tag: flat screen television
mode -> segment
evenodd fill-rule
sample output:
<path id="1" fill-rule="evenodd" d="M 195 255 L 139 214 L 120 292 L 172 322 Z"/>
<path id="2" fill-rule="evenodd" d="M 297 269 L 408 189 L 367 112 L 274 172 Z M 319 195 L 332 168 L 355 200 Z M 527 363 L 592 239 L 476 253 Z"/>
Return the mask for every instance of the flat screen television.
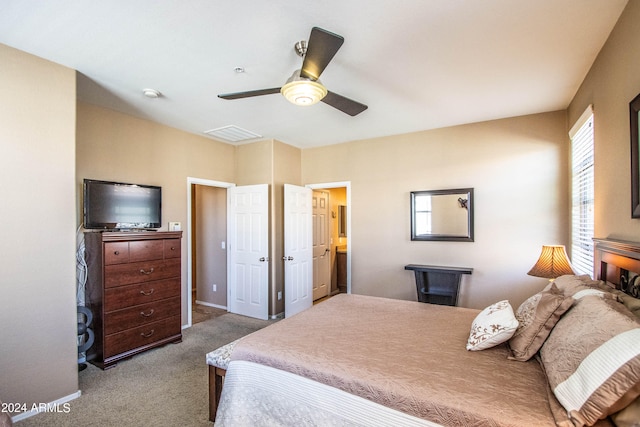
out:
<path id="1" fill-rule="evenodd" d="M 126 230 L 146 230 L 161 228 L 161 187 L 157 186 L 124 183 L 84 179 L 83 186 L 83 221 L 85 229 Z"/>

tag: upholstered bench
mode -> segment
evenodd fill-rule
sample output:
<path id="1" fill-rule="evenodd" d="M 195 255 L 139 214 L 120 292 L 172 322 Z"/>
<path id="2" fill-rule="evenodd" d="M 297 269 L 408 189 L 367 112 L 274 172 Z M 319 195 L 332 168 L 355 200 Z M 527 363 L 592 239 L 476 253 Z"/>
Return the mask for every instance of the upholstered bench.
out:
<path id="1" fill-rule="evenodd" d="M 209 419 L 214 422 L 219 403 L 225 374 L 229 364 L 232 351 L 236 344 L 241 338 L 240 338 L 214 350 L 206 355 L 206 361 L 209 366 Z"/>

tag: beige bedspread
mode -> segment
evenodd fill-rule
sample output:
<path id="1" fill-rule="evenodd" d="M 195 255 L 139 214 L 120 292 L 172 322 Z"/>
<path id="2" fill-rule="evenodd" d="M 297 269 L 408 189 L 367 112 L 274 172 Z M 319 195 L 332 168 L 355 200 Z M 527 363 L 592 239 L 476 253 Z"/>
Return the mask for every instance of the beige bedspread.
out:
<path id="1" fill-rule="evenodd" d="M 263 364 L 309 378 L 406 413 L 447 426 L 556 426 L 549 405 L 546 379 L 537 361 L 520 362 L 508 360 L 508 349 L 505 344 L 485 351 L 470 352 L 465 349 L 471 323 L 477 314 L 477 310 L 363 296 L 341 294 L 321 303 L 306 311 L 247 336 L 237 344 L 231 358 Z"/>

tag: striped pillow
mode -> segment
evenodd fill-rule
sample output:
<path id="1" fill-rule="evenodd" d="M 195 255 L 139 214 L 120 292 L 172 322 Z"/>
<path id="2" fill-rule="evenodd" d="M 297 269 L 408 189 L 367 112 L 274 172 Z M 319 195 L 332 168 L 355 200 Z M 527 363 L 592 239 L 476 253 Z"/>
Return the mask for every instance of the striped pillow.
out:
<path id="1" fill-rule="evenodd" d="M 577 301 L 573 307 L 557 323 L 540 351 L 540 356 L 554 394 L 577 426 L 590 425 L 623 408 L 640 395 L 640 321 L 621 304 L 615 300 L 587 295 Z"/>

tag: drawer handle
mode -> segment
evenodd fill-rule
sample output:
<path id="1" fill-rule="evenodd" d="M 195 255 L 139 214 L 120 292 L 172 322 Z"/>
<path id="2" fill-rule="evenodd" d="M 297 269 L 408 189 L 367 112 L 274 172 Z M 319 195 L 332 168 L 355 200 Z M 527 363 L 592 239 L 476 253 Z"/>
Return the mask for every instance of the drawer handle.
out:
<path id="1" fill-rule="evenodd" d="M 145 269 L 141 269 L 140 272 L 142 274 L 149 275 L 154 272 L 154 268 L 153 267 L 148 271 L 143 270 Z"/>
<path id="2" fill-rule="evenodd" d="M 170 250 L 173 251 L 175 250 L 175 247 L 171 247 Z"/>
<path id="3" fill-rule="evenodd" d="M 146 292 L 144 290 L 140 290 L 140 294 L 144 295 L 145 296 L 149 296 L 153 294 L 154 290 L 154 289 L 153 287 L 150 291 Z"/>
<path id="4" fill-rule="evenodd" d="M 140 312 L 140 315 L 145 317 L 149 317 L 153 315 L 154 311 L 154 309 L 149 309 L 151 310 L 147 313 L 143 312 Z"/>
<path id="5" fill-rule="evenodd" d="M 150 337 L 154 334 L 154 330 L 152 329 L 148 334 L 142 333 L 140 335 L 145 338 L 149 338 Z"/>
<path id="6" fill-rule="evenodd" d="M 114 255 L 119 255 L 120 254 L 119 251 L 114 251 Z"/>

